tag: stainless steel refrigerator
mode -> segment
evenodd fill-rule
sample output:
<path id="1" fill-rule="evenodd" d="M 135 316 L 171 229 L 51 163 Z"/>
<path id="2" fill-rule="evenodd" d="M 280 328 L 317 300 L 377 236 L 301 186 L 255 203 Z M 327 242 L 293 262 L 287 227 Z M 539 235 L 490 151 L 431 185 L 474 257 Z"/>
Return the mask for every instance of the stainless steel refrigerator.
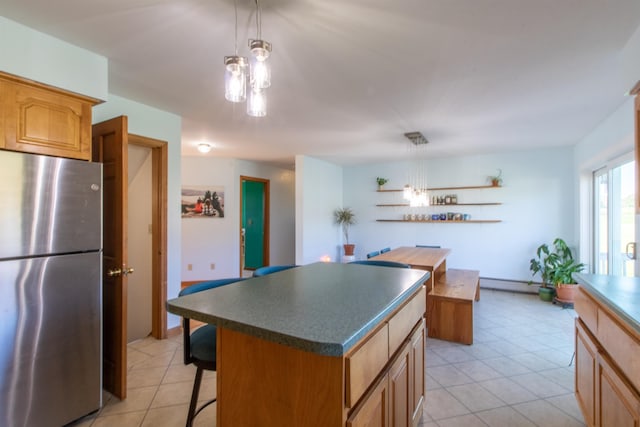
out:
<path id="1" fill-rule="evenodd" d="M 0 426 L 13 427 L 62 426 L 100 408 L 102 395 L 102 342 L 101 338 L 102 304 L 102 165 L 83 161 L 5 151 L 0 151 Z"/>

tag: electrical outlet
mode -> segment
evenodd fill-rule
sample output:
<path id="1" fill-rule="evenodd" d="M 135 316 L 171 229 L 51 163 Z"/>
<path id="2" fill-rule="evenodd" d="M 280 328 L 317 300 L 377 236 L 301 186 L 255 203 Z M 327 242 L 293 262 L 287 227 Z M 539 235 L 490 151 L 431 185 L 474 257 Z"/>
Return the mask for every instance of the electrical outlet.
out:
<path id="1" fill-rule="evenodd" d="M 215 263 L 211 263 L 210 265 L 210 269 L 213 270 L 215 269 Z"/>
<path id="2" fill-rule="evenodd" d="M 188 264 L 187 266 L 187 270 L 190 271 L 192 271 L 193 267 L 192 264 Z"/>

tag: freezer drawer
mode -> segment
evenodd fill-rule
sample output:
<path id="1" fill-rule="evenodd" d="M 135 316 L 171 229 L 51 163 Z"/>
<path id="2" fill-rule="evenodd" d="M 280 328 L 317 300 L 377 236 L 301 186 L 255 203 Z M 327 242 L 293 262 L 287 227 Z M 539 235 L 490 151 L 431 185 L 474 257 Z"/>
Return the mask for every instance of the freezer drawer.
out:
<path id="1" fill-rule="evenodd" d="M 1 426 L 61 426 L 98 409 L 101 404 L 101 252 L 7 261 L 0 261 L 0 422 Z"/>
<path id="2" fill-rule="evenodd" d="M 102 248 L 102 164 L 96 163 L 0 150 L 0 259 L 96 250 Z"/>

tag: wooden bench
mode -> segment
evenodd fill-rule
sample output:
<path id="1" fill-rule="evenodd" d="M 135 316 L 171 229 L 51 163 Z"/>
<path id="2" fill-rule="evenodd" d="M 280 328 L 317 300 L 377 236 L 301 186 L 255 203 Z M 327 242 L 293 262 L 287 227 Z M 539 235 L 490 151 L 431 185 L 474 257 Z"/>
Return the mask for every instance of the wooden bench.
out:
<path id="1" fill-rule="evenodd" d="M 473 302 L 480 299 L 479 270 L 448 269 L 434 284 L 432 291 L 427 296 L 428 337 L 469 344 L 473 344 Z"/>

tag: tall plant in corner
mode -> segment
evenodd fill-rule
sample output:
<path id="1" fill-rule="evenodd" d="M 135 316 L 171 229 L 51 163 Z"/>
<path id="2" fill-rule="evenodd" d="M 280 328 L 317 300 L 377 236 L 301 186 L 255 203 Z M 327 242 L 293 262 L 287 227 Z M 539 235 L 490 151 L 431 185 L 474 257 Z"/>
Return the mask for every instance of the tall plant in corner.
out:
<path id="1" fill-rule="evenodd" d="M 575 282 L 572 275 L 584 270 L 585 265 L 576 261 L 573 257 L 571 250 L 563 239 L 557 238 L 553 242 L 553 246 L 551 249 L 548 244 L 543 244 L 538 247 L 536 251 L 536 257 L 530 260 L 530 270 L 533 276 L 539 274 L 542 280 L 542 282 L 539 294 L 542 300 L 550 300 L 553 296 L 553 285 L 558 293 L 558 298 L 567 302 L 572 302 Z M 532 284 L 531 280 L 528 284 Z"/>
<path id="2" fill-rule="evenodd" d="M 344 235 L 345 241 L 343 245 L 345 254 L 345 256 L 353 256 L 355 248 L 355 245 L 349 243 L 349 229 L 351 225 L 355 224 L 355 214 L 351 208 L 339 208 L 334 211 L 335 222 L 341 226 Z"/>

